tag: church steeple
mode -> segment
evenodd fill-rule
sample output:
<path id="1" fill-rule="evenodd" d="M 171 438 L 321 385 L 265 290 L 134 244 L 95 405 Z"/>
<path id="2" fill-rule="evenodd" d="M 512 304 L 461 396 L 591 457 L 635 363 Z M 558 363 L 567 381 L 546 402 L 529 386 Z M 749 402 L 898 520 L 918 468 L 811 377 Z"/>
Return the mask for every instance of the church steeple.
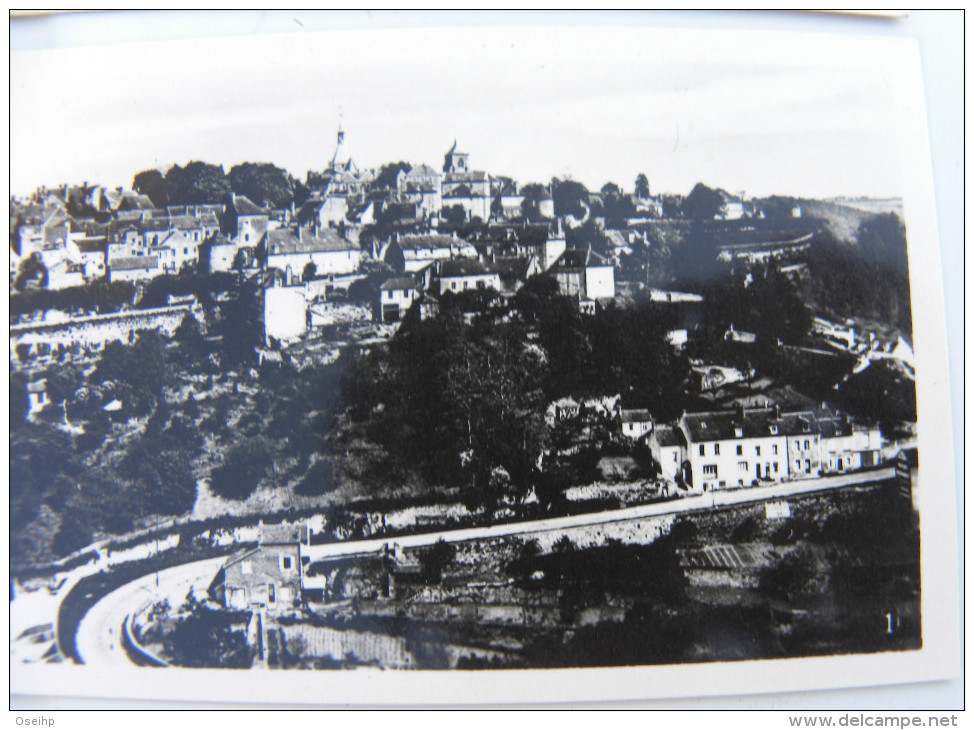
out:
<path id="1" fill-rule="evenodd" d="M 344 137 L 345 133 L 342 127 L 341 121 L 340 121 L 337 133 L 337 139 L 335 151 L 331 160 L 330 166 L 332 170 L 335 170 L 339 164 L 340 157 L 344 151 Z"/>

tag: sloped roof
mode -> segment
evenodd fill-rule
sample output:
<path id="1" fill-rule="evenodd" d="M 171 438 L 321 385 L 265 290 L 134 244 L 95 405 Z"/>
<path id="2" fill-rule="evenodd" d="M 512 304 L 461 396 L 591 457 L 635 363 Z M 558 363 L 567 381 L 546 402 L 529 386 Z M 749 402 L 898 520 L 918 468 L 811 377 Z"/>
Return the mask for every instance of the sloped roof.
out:
<path id="1" fill-rule="evenodd" d="M 496 259 L 492 267 L 493 270 L 500 274 L 502 280 L 506 283 L 525 280 L 532 264 L 535 259 L 532 257 L 506 257 Z"/>
<path id="2" fill-rule="evenodd" d="M 264 215 L 268 215 L 268 211 L 258 206 L 246 196 L 234 194 L 232 200 L 232 205 L 238 216 Z"/>
<path id="3" fill-rule="evenodd" d="M 158 259 L 154 256 L 140 256 L 138 257 L 122 257 L 113 259 L 110 265 L 110 269 L 114 271 L 133 270 L 149 270 L 158 268 Z"/>
<path id="4" fill-rule="evenodd" d="M 443 195 L 444 198 L 466 198 L 473 197 L 474 195 L 470 187 L 465 183 L 452 189 Z"/>
<path id="5" fill-rule="evenodd" d="M 641 409 L 630 409 L 632 410 L 622 409 L 620 415 L 621 421 L 624 423 L 638 423 L 653 422 L 653 417 L 649 410 Z"/>
<path id="6" fill-rule="evenodd" d="M 407 179 L 422 177 L 440 177 L 441 172 L 430 166 L 424 163 L 412 168 L 407 174 Z"/>
<path id="7" fill-rule="evenodd" d="M 300 234 L 290 229 L 280 229 L 267 232 L 265 242 L 266 249 L 269 255 L 282 255 L 304 253 L 331 252 L 357 250 L 357 246 L 327 229 L 321 229 L 317 236 L 309 231 L 305 231 Z"/>
<path id="8" fill-rule="evenodd" d="M 398 243 L 401 249 L 405 250 L 410 249 L 416 250 L 421 249 L 426 249 L 447 248 L 465 246 L 469 245 L 467 241 L 461 238 L 455 238 L 443 235 L 407 235 L 401 237 Z"/>
<path id="9" fill-rule="evenodd" d="M 670 425 L 656 425 L 653 433 L 653 437 L 659 445 L 664 447 L 681 446 L 686 446 L 686 440 L 681 430 Z"/>
<path id="10" fill-rule="evenodd" d="M 584 250 L 580 249 L 567 249 L 559 258 L 555 263 L 553 268 L 562 268 L 567 269 L 592 267 L 611 266 L 611 264 L 603 257 L 595 253 L 589 249 Z"/>
<path id="11" fill-rule="evenodd" d="M 259 529 L 258 543 L 261 545 L 282 544 L 291 544 L 300 542 L 307 528 L 301 525 L 272 524 L 268 525 L 261 525 Z"/>
<path id="12" fill-rule="evenodd" d="M 382 283 L 379 290 L 416 289 L 416 283 L 412 277 L 404 276 L 391 278 Z"/>
<path id="13" fill-rule="evenodd" d="M 83 253 L 99 253 L 104 254 L 106 249 L 106 243 L 104 239 L 99 240 L 78 241 L 76 245 L 79 251 Z"/>
<path id="14" fill-rule="evenodd" d="M 470 259 L 452 259 L 442 261 L 440 265 L 439 274 L 440 278 L 447 278 L 473 276 L 481 276 L 499 273 L 494 269 L 489 267 L 479 261 Z"/>
<path id="15" fill-rule="evenodd" d="M 688 414 L 682 418 L 692 442 L 706 442 L 739 438 L 753 438 L 772 436 L 767 424 L 776 417 L 773 409 L 746 409 L 743 414 L 738 411 L 708 412 Z M 736 435 L 739 428 L 741 436 Z"/>

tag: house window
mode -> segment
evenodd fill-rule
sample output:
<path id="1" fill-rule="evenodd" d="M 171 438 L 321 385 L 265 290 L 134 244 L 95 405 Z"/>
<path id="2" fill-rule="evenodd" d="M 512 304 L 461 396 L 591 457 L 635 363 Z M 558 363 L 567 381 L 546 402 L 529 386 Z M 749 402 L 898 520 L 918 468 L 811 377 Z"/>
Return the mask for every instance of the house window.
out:
<path id="1" fill-rule="evenodd" d="M 705 447 L 702 443 L 699 447 L 699 455 L 703 456 L 704 454 L 705 456 Z"/>
<path id="2" fill-rule="evenodd" d="M 756 446 L 755 449 L 757 457 L 761 455 L 761 448 L 760 446 Z"/>
<path id="3" fill-rule="evenodd" d="M 704 476 L 708 476 L 717 477 L 717 465 L 704 465 L 702 470 Z"/>
<path id="4" fill-rule="evenodd" d="M 808 450 L 807 449 L 809 448 L 809 442 L 810 441 L 806 440 L 804 442 L 804 449 Z"/>
<path id="5" fill-rule="evenodd" d="M 744 461 L 738 463 L 739 471 L 743 473 L 747 472 L 749 468 L 748 462 Z"/>
<path id="6" fill-rule="evenodd" d="M 270 583 L 271 584 L 267 584 L 268 596 L 268 602 L 273 604 L 276 600 L 276 593 L 274 584 Z"/>
<path id="7" fill-rule="evenodd" d="M 715 455 L 719 455 L 720 451 L 719 447 L 719 443 L 715 443 L 714 446 L 714 453 Z"/>
<path id="8" fill-rule="evenodd" d="M 775 462 L 773 464 L 773 470 L 776 474 L 778 471 L 778 464 L 779 463 Z"/>
<path id="9" fill-rule="evenodd" d="M 776 444 L 772 445 L 772 453 L 775 455 L 779 454 L 778 453 L 778 448 Z"/>
<path id="10" fill-rule="evenodd" d="M 738 455 L 742 455 L 743 453 L 743 449 L 742 445 L 737 445 L 736 448 L 736 454 Z"/>
<path id="11" fill-rule="evenodd" d="M 292 569 L 292 558 L 289 556 L 281 556 L 281 568 L 286 571 Z"/>
<path id="12" fill-rule="evenodd" d="M 675 464 L 678 460 L 678 456 L 677 452 L 674 452 L 673 455 L 673 461 Z"/>

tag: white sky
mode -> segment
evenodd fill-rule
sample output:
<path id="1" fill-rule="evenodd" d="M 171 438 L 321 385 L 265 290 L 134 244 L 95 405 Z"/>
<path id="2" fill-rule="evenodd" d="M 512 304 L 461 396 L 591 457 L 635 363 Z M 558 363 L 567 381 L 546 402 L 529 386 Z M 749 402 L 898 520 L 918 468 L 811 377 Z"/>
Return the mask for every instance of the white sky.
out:
<path id="1" fill-rule="evenodd" d="M 199 159 L 230 167 L 244 161 L 273 162 L 302 179 L 309 169 L 321 169 L 331 156 L 340 113 L 344 121 L 347 149 L 361 167 L 401 160 L 438 166 L 455 137 L 474 168 L 511 176 L 523 183 L 569 176 L 596 190 L 610 179 L 630 191 L 637 173 L 646 172 L 653 191 L 686 193 L 698 181 L 754 195 L 780 194 L 897 196 L 902 190 L 900 121 L 907 106 L 923 102 L 921 91 L 903 83 L 905 65 L 916 61 L 910 43 L 890 38 L 603 27 L 499 27 L 373 29 L 108 45 L 10 52 L 10 192 L 25 194 L 40 184 L 93 182 L 128 186 L 138 170 Z M 18 48 L 18 25 L 11 24 L 12 48 Z"/>

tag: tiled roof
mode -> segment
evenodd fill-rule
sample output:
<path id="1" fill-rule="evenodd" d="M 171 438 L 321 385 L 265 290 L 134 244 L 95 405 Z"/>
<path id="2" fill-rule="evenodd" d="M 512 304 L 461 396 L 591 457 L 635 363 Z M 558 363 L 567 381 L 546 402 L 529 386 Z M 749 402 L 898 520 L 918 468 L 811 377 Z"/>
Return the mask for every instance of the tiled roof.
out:
<path id="1" fill-rule="evenodd" d="M 380 286 L 380 290 L 416 289 L 416 283 L 412 277 L 395 277 L 387 280 Z"/>
<path id="2" fill-rule="evenodd" d="M 76 243 L 78 250 L 83 253 L 98 253 L 105 254 L 106 244 L 104 239 L 101 240 L 91 241 L 80 241 Z"/>
<path id="3" fill-rule="evenodd" d="M 854 426 L 850 418 L 827 408 L 785 412 L 770 408 L 728 411 L 686 414 L 683 419 L 691 440 L 697 442 L 764 437 L 775 435 L 784 436 L 795 436 L 803 434 L 818 434 L 826 438 L 852 435 Z M 772 433 L 772 427 L 776 427 L 776 433 Z"/>
<path id="4" fill-rule="evenodd" d="M 411 249 L 426 249 L 447 248 L 465 246 L 469 245 L 464 239 L 441 235 L 408 235 L 400 238 L 399 243 L 400 248 L 404 250 Z"/>
<path id="5" fill-rule="evenodd" d="M 654 430 L 653 437 L 660 446 L 668 447 L 677 446 L 686 446 L 686 440 L 681 430 L 669 425 L 658 425 Z"/>
<path id="6" fill-rule="evenodd" d="M 439 274 L 440 278 L 446 278 L 472 276 L 483 276 L 497 273 L 496 270 L 489 269 L 486 265 L 476 260 L 466 259 L 452 259 L 442 261 L 440 265 Z"/>
<path id="7" fill-rule="evenodd" d="M 158 268 L 158 261 L 156 256 L 142 256 L 140 257 L 123 257 L 114 259 L 110 265 L 110 269 L 114 271 L 135 270 L 149 270 Z"/>
<path id="8" fill-rule="evenodd" d="M 554 268 L 578 268 L 602 266 L 608 266 L 612 265 L 606 259 L 590 250 L 574 249 L 567 249 L 556 262 Z"/>
<path id="9" fill-rule="evenodd" d="M 433 167 L 425 164 L 421 164 L 411 169 L 407 174 L 407 179 L 422 177 L 439 177 L 441 173 Z"/>
<path id="10" fill-rule="evenodd" d="M 258 206 L 246 196 L 234 194 L 233 199 L 233 206 L 238 216 L 264 215 L 268 215 L 268 211 Z"/>
<path id="11" fill-rule="evenodd" d="M 325 229 L 320 230 L 317 236 L 308 231 L 300 235 L 291 229 L 278 229 L 267 233 L 265 244 L 269 255 L 284 255 L 291 254 L 357 250 L 356 245 L 346 240 L 329 230 Z"/>
<path id="12" fill-rule="evenodd" d="M 621 411 L 620 417 L 623 423 L 629 423 L 652 422 L 653 418 L 649 410 L 639 409 L 627 410 L 625 409 Z"/>

